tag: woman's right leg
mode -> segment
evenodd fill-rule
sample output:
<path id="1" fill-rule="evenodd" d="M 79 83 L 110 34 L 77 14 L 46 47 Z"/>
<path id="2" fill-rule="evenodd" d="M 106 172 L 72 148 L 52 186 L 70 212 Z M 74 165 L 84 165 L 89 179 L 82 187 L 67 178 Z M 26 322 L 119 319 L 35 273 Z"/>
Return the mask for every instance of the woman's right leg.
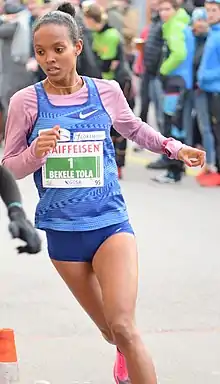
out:
<path id="1" fill-rule="evenodd" d="M 103 304 L 101 291 L 100 286 L 90 263 L 86 262 L 71 262 L 59 261 L 51 259 L 54 266 L 76 299 L 82 307 L 94 322 L 100 330 L 107 341 L 114 344 L 112 337 L 111 332 L 106 322 L 103 312 Z"/>
<path id="2" fill-rule="evenodd" d="M 97 326 L 100 330 L 104 338 L 110 343 L 115 345 L 115 341 L 113 337 L 104 315 L 103 303 L 103 299 L 99 282 L 93 270 L 91 263 L 93 256 L 96 252 L 98 243 L 100 244 L 106 237 L 106 233 L 101 234 L 96 231 L 84 232 L 85 233 L 52 231 L 48 230 L 47 233 L 48 251 L 54 266 L 77 300 Z M 124 357 L 120 352 L 120 366 L 125 374 L 127 371 L 126 362 Z M 119 351 L 116 356 L 116 365 L 117 367 L 119 353 Z"/>

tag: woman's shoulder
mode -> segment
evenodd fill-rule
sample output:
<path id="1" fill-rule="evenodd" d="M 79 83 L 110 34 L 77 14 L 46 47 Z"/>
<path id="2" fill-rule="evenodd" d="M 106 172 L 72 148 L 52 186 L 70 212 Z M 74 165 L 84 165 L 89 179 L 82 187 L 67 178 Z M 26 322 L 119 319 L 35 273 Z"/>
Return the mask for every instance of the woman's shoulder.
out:
<path id="1" fill-rule="evenodd" d="M 11 97 L 10 102 L 9 109 L 11 113 L 16 113 L 23 114 L 23 118 L 31 124 L 34 122 L 37 116 L 38 105 L 37 98 L 36 90 L 34 85 L 31 85 L 18 91 Z"/>
<path id="2" fill-rule="evenodd" d="M 27 107 L 34 104 L 36 105 L 37 103 L 37 97 L 35 87 L 36 86 L 32 85 L 18 91 L 11 97 L 10 104 L 14 106 L 21 106 L 23 103 L 24 107 Z"/>
<path id="3" fill-rule="evenodd" d="M 93 79 L 95 83 L 101 100 L 104 107 L 112 118 L 113 122 L 115 120 L 115 116 L 118 106 L 123 98 L 123 94 L 119 85 L 115 80 L 111 80 Z"/>
<path id="4" fill-rule="evenodd" d="M 113 95 L 119 92 L 120 91 L 120 87 L 118 83 L 114 80 L 109 80 L 93 78 L 94 79 L 92 79 L 97 87 L 99 93 L 106 93 L 113 94 Z"/>

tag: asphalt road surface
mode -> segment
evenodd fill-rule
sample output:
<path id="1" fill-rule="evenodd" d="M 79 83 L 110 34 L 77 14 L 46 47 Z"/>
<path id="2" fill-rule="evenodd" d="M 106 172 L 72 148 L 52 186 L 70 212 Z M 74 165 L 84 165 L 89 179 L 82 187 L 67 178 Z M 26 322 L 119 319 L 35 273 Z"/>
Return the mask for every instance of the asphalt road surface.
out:
<path id="1" fill-rule="evenodd" d="M 156 365 L 160 384 L 220 384 L 220 260 L 218 235 L 220 208 L 219 189 L 203 189 L 198 186 L 193 177 L 186 176 L 180 185 L 156 185 L 151 181 L 152 171 L 148 171 L 143 167 L 150 155 L 145 152 L 137 155 L 130 154 L 122 185 L 129 212 L 137 237 L 139 251 L 140 273 L 137 313 L 138 324 L 146 344 L 152 355 Z M 4 208 L 1 204 L 0 297 L 0 327 L 7 327 L 15 330 L 21 384 L 34 384 L 36 380 L 45 379 L 51 384 L 113 384 L 112 373 L 115 351 L 113 347 L 104 342 L 99 333 L 69 292 L 53 268 L 47 255 L 46 246 L 41 254 L 33 256 L 15 254 L 15 247 L 17 242 L 10 239 L 7 230 L 8 219 Z M 33 220 L 37 196 L 31 177 L 19 182 L 23 195 L 24 202 L 29 218 Z"/>

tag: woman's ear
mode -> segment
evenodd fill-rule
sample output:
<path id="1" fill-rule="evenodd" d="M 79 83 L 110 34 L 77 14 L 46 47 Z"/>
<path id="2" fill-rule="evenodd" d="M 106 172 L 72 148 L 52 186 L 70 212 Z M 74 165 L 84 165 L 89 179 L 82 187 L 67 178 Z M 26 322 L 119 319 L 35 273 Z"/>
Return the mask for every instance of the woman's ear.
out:
<path id="1" fill-rule="evenodd" d="M 75 46 L 75 55 L 78 56 L 81 54 L 83 47 L 83 43 L 82 39 L 79 39 Z"/>

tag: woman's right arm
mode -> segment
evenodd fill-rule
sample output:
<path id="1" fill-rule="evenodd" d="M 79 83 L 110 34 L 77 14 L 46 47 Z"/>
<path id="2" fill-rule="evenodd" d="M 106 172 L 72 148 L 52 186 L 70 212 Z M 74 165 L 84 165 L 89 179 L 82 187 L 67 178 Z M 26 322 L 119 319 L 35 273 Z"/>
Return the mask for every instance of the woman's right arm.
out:
<path id="1" fill-rule="evenodd" d="M 35 153 L 36 139 L 32 142 L 30 146 L 27 145 L 27 137 L 33 128 L 33 121 L 27 111 L 28 109 L 25 102 L 24 91 L 23 89 L 12 97 L 9 107 L 6 125 L 5 144 L 4 153 L 2 162 L 14 175 L 16 179 L 21 179 L 33 173 L 37 170 L 42 167 L 46 160 L 46 157 L 41 158 L 37 158 Z M 36 112 L 37 110 L 37 103 L 36 105 Z"/>

